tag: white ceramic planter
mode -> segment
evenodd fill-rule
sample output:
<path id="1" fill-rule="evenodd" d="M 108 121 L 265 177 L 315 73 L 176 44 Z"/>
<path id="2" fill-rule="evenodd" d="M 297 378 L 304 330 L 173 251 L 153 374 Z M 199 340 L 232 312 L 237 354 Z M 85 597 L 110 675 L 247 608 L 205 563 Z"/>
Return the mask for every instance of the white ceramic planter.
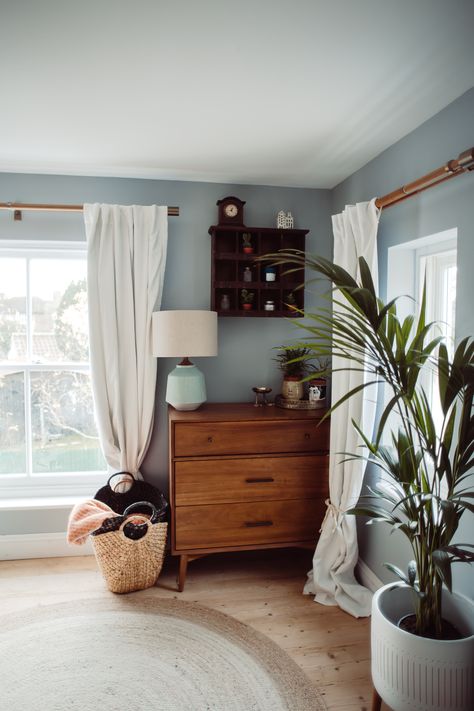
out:
<path id="1" fill-rule="evenodd" d="M 463 596 L 446 593 L 443 598 L 443 616 L 468 636 L 462 640 L 444 641 L 422 638 L 400 629 L 397 625 L 400 618 L 413 612 L 413 593 L 409 587 L 395 583 L 380 588 L 374 596 L 372 606 L 371 637 L 372 677 L 374 686 L 384 702 L 396 711 L 472 711 L 474 707 L 474 603 Z"/>

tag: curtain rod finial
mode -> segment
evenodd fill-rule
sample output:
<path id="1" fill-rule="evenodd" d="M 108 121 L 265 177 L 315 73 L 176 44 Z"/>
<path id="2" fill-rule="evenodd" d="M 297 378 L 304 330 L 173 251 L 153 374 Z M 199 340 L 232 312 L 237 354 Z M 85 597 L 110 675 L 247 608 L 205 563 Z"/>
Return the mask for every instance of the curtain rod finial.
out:
<path id="1" fill-rule="evenodd" d="M 472 170 L 474 165 L 474 147 L 461 153 L 458 157 L 458 161 L 461 166 L 466 166 L 470 170 Z"/>

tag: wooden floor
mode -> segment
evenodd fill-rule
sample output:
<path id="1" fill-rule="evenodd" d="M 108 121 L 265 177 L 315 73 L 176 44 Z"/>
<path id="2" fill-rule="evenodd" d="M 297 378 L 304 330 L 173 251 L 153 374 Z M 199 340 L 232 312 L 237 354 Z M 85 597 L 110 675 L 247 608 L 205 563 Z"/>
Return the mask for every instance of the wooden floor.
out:
<path id="1" fill-rule="evenodd" d="M 330 710 L 341 711 L 370 711 L 372 690 L 370 678 L 369 647 L 369 619 L 356 619 L 336 608 L 319 605 L 309 596 L 301 595 L 306 573 L 311 566 L 311 553 L 299 550 L 245 552 L 210 556 L 190 563 L 184 593 L 177 593 L 176 585 L 177 560 L 169 557 L 156 586 L 164 597 L 177 597 L 202 604 L 225 612 L 268 636 L 288 653 L 320 689 Z M 0 610 L 3 615 L 31 606 L 106 594 L 104 583 L 93 557 L 72 557 L 0 562 Z"/>

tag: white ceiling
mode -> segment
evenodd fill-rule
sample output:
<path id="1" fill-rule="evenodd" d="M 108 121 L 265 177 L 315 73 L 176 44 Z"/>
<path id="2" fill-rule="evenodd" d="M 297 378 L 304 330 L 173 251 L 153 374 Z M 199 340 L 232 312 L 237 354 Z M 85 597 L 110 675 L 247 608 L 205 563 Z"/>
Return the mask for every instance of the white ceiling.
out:
<path id="1" fill-rule="evenodd" d="M 2 78 L 0 113 L 0 171 L 178 179 L 331 188 L 474 85 L 474 0 L 207 0 L 0 0 L 0 63 Z"/>

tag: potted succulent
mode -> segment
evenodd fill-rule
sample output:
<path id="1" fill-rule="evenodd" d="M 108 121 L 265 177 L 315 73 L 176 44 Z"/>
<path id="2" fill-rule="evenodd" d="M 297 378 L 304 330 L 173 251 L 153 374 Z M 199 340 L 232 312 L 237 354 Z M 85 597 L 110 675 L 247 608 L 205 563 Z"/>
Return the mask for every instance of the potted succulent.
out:
<path id="1" fill-rule="evenodd" d="M 254 250 L 251 241 L 251 234 L 249 233 L 244 233 L 242 234 L 243 246 L 243 252 L 246 254 L 252 254 Z"/>
<path id="2" fill-rule="evenodd" d="M 405 572 L 390 564 L 385 564 L 401 581 L 382 587 L 374 597 L 372 611 L 372 675 L 376 692 L 373 708 L 380 708 L 380 696 L 396 711 L 440 711 L 453 708 L 466 710 L 474 708 L 474 602 L 452 592 L 452 563 L 474 561 L 474 545 L 467 543 L 453 542 L 461 517 L 474 513 L 473 467 L 474 463 L 474 340 L 462 339 L 451 357 L 441 337 L 433 336 L 432 325 L 425 322 L 425 296 L 417 316 L 402 320 L 397 316 L 395 299 L 386 304 L 377 298 L 369 268 L 363 258 L 359 260 L 360 282 L 356 281 L 342 268 L 322 258 L 294 251 L 265 256 L 282 264 L 310 269 L 328 278 L 338 293 L 339 310 L 323 309 L 316 314 L 310 314 L 311 324 L 303 327 L 309 337 L 303 341 L 314 355 L 350 357 L 349 367 L 362 370 L 372 376 L 369 380 L 386 385 L 391 392 L 374 434 L 362 432 L 358 422 L 353 423 L 381 475 L 380 479 L 348 514 L 368 516 L 369 523 L 381 522 L 402 533 L 410 544 L 413 554 Z M 430 367 L 437 375 L 442 421 L 437 427 L 421 377 L 423 367 Z M 348 393 L 333 408 L 356 393 L 359 388 Z M 388 432 L 391 444 L 384 443 Z M 347 454 L 354 459 L 362 455 Z M 391 423 L 395 416 L 396 428 Z"/>
<path id="3" fill-rule="evenodd" d="M 242 289 L 241 292 L 241 296 L 242 308 L 245 310 L 251 310 L 253 305 L 254 296 L 254 292 L 250 291 L 246 289 Z"/>
<path id="4" fill-rule="evenodd" d="M 308 374 L 310 370 L 310 364 L 308 360 L 313 355 L 311 349 L 306 347 L 289 347 L 281 346 L 279 354 L 273 359 L 283 373 L 282 395 L 285 399 L 298 400 L 302 399 L 304 392 L 304 379 Z"/>

